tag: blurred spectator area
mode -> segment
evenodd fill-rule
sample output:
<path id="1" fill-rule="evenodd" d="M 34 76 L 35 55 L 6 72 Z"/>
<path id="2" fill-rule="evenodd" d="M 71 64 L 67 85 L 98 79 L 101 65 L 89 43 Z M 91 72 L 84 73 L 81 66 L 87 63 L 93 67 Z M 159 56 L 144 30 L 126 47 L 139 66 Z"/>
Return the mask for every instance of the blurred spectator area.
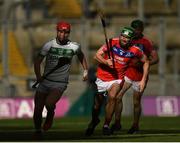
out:
<path id="1" fill-rule="evenodd" d="M 57 17 L 62 18 L 80 18 L 82 15 L 81 2 L 80 4 L 78 0 L 25 0 L 23 3 L 24 11 L 25 9 L 27 19 L 36 17 L 36 14 L 35 16 L 34 11 L 41 11 L 43 18 L 49 18 L 49 17 L 53 18 Z"/>
<path id="2" fill-rule="evenodd" d="M 52 16 L 64 18 L 79 18 L 81 17 L 83 13 L 82 12 L 81 4 L 80 1 L 76 0 L 48 0 L 49 6 L 49 14 Z"/>
<path id="3" fill-rule="evenodd" d="M 115 15 L 120 16 L 133 15 L 137 15 L 137 12 L 141 9 L 139 9 L 141 4 L 143 5 L 144 15 L 148 16 L 147 17 L 151 16 L 164 15 L 177 15 L 177 9 L 178 7 L 177 2 L 178 0 L 143 0 L 145 1 L 139 0 L 101 0 L 101 2 L 99 2 L 100 5 L 104 10 L 107 15 L 111 16 Z"/>
<path id="4" fill-rule="evenodd" d="M 8 62 L 9 70 L 9 74 L 13 76 L 24 76 L 24 77 L 29 75 L 29 69 L 26 63 L 25 62 L 25 58 L 23 54 L 21 52 L 19 48 L 19 46 L 16 39 L 15 35 L 12 31 L 8 33 L 8 43 L 9 47 L 8 52 Z M 0 68 L 0 75 L 1 77 L 3 72 L 2 65 L 2 59 L 1 57 Z M 2 33 L 0 33 L 0 42 L 2 46 L 2 34 Z M 1 45 L 0 48 L 0 53 L 2 56 L 2 47 Z"/>
<path id="5" fill-rule="evenodd" d="M 8 72 L 10 84 L 9 95 L 12 96 L 20 96 L 18 95 L 26 96 L 30 96 L 28 92 L 27 93 L 26 84 L 26 80 L 25 80 L 29 75 L 31 72 L 30 73 L 30 69 L 27 65 L 26 60 L 25 62 L 26 57 L 25 56 L 27 55 L 22 54 L 21 50 L 20 49 L 19 45 L 17 41 L 17 37 L 16 37 L 14 32 L 13 31 L 9 31 L 11 32 L 8 32 L 8 68 Z M 1 57 L 0 62 L 0 79 L 2 79 L 3 73 L 3 67 L 2 60 L 2 56 L 0 56 Z M 2 34 L 2 33 L 0 33 L 0 44 L 2 45 L 2 39 L 3 41 Z M 2 55 L 2 47 L 1 45 L 0 48 L 0 55 Z M 4 90 L 1 90 L 2 94 L 3 92 L 2 91 Z"/>

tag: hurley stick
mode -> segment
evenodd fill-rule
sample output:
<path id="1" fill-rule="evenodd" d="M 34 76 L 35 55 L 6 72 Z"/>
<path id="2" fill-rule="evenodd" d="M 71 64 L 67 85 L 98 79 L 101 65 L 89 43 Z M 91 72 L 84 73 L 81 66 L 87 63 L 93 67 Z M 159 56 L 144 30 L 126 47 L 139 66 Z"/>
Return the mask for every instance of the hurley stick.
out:
<path id="1" fill-rule="evenodd" d="M 70 63 L 70 59 L 65 57 L 60 57 L 62 58 L 59 58 L 57 65 L 49 71 L 49 72 L 42 76 L 43 80 L 55 71 L 59 68 L 65 65 L 66 64 Z M 32 86 L 33 89 L 37 88 L 37 86 L 39 83 L 37 80 Z"/>

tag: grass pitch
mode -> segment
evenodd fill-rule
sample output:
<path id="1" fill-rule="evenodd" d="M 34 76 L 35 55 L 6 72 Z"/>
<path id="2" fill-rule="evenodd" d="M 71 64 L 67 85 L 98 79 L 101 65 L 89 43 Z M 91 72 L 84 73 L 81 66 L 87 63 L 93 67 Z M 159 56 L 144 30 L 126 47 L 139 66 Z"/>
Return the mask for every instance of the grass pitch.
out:
<path id="1" fill-rule="evenodd" d="M 97 127 L 93 135 L 89 137 L 85 137 L 84 133 L 91 118 L 85 117 L 66 117 L 64 118 L 55 119 L 53 126 L 48 132 L 44 133 L 39 137 L 35 136 L 34 132 L 32 119 L 18 119 L 0 120 L 0 141 L 47 141 L 54 142 L 58 141 L 67 142 L 137 142 L 180 142 L 180 117 L 142 117 L 140 123 L 140 131 L 136 134 L 131 135 L 127 134 L 127 132 L 131 125 L 132 119 L 131 117 L 122 117 L 122 130 L 113 134 L 114 135 L 106 136 L 102 135 L 102 126 L 105 118 L 101 118 L 101 122 Z"/>

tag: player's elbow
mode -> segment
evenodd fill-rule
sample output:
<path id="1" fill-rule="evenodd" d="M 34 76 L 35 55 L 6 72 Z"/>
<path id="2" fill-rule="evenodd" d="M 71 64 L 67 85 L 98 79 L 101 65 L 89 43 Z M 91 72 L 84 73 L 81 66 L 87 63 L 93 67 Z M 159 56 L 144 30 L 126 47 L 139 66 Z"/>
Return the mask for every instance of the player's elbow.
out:
<path id="1" fill-rule="evenodd" d="M 93 58 L 95 58 L 93 59 L 97 61 L 98 59 L 98 54 L 96 53 Z"/>

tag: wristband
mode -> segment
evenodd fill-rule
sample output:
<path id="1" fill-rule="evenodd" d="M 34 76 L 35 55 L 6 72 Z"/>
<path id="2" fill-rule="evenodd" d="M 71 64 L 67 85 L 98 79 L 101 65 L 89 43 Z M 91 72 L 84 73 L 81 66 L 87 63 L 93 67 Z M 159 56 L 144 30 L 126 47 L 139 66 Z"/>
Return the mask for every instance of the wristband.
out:
<path id="1" fill-rule="evenodd" d="M 84 70 L 83 75 L 83 77 L 86 77 L 88 74 L 88 70 Z"/>

